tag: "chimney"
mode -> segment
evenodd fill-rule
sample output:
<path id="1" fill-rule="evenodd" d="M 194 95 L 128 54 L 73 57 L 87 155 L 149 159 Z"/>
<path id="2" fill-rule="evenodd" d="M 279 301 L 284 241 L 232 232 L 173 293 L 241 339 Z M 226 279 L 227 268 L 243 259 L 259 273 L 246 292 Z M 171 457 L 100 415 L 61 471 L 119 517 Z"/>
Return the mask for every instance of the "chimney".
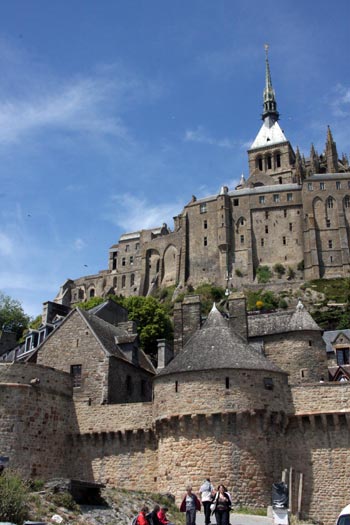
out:
<path id="1" fill-rule="evenodd" d="M 193 334 L 201 325 L 201 304 L 199 295 L 194 295 L 190 296 L 186 296 L 182 303 L 176 303 L 174 309 L 174 350 L 175 356 L 182 349 Z"/>
<path id="2" fill-rule="evenodd" d="M 244 294 L 240 292 L 230 294 L 228 299 L 229 321 L 230 326 L 234 332 L 240 335 L 246 340 L 248 339 L 248 329 L 246 307 L 246 300 Z"/>
<path id="3" fill-rule="evenodd" d="M 157 370 L 158 371 L 165 368 L 169 362 L 173 359 L 174 355 L 173 349 L 169 343 L 166 339 L 159 339 L 157 340 L 158 348 Z"/>

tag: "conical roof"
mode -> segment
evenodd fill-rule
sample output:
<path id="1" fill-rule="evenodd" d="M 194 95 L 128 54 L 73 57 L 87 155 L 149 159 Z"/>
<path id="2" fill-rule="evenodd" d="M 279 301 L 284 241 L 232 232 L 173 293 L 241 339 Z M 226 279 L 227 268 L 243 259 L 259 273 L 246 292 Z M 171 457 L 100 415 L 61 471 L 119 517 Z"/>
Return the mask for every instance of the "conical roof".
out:
<path id="1" fill-rule="evenodd" d="M 194 333 L 183 349 L 169 364 L 166 368 L 159 372 L 158 376 L 182 372 L 221 369 L 249 369 L 282 372 L 282 370 L 272 363 L 240 336 L 234 332 L 229 325 L 228 320 L 224 318 L 214 305 L 204 325 Z"/>

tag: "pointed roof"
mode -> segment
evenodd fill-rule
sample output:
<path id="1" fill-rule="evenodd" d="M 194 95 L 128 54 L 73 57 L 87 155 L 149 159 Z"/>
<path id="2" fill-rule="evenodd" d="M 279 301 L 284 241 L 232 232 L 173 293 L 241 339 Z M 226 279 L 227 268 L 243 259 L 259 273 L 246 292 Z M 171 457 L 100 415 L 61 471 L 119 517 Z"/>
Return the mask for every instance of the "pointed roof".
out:
<path id="1" fill-rule="evenodd" d="M 287 138 L 285 137 L 284 133 L 276 120 L 267 115 L 255 139 L 250 148 L 251 149 L 260 148 L 281 143 L 287 142 Z"/>
<path id="2" fill-rule="evenodd" d="M 279 368 L 265 357 L 260 352 L 232 330 L 227 319 L 226 320 L 214 305 L 204 325 L 194 333 L 183 349 L 169 364 L 169 365 L 158 374 L 160 376 L 183 372 L 220 369 L 246 369 L 273 371 L 283 373 Z"/>
<path id="3" fill-rule="evenodd" d="M 266 56 L 265 61 L 266 65 L 265 78 L 265 87 L 263 95 L 263 99 L 264 103 L 263 104 L 264 110 L 262 115 L 262 119 L 265 120 L 266 117 L 269 117 L 276 121 L 279 119 L 279 113 L 277 110 L 277 106 L 275 94 L 272 84 L 269 62 L 268 57 L 268 50 L 269 46 L 265 43 L 265 50 Z"/>

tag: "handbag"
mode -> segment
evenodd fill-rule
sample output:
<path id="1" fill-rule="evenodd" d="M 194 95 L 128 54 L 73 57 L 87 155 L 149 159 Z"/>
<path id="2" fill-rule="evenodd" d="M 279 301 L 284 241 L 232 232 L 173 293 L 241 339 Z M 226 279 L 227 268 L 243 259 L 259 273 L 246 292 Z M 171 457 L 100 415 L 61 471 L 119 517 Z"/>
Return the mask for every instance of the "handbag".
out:
<path id="1" fill-rule="evenodd" d="M 211 503 L 210 507 L 210 511 L 213 512 L 215 511 L 216 507 L 216 503 Z"/>

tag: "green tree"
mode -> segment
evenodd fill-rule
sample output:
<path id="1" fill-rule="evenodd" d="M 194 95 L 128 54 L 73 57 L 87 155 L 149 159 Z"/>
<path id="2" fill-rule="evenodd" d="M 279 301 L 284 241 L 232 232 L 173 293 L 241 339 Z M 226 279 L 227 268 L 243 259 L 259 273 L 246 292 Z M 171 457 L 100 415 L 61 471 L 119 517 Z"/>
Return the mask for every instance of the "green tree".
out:
<path id="1" fill-rule="evenodd" d="M 12 331 L 16 333 L 18 339 L 20 338 L 24 330 L 28 325 L 30 321 L 30 317 L 24 313 L 23 309 L 20 302 L 0 292 L 0 330 L 6 329 Z"/>

